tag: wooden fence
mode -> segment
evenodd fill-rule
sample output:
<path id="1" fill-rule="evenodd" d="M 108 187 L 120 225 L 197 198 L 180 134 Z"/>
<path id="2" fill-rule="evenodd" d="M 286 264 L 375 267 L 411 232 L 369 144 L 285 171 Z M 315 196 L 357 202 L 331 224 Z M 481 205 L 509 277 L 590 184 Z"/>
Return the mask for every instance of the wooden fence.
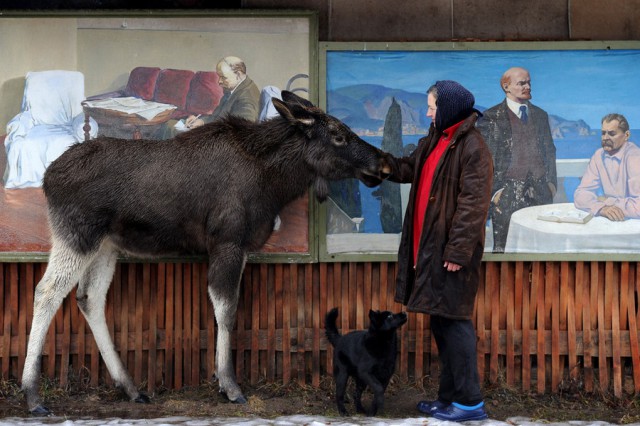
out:
<path id="1" fill-rule="evenodd" d="M 617 396 L 640 392 L 640 354 L 638 341 L 640 262 L 485 262 L 474 318 L 478 335 L 479 367 L 483 380 L 538 392 L 557 392 L 569 385 L 577 385 L 588 391 L 611 392 Z M 323 330 L 324 314 L 335 305 L 340 309 L 338 324 L 343 332 L 367 327 L 369 308 L 399 311 L 403 307 L 393 302 L 395 263 L 377 262 L 370 263 L 248 264 L 244 275 L 233 346 L 239 382 L 297 382 L 317 386 L 333 367 Z M 145 383 L 150 392 L 159 386 L 178 388 L 208 381 L 214 372 L 215 326 L 206 288 L 206 264 L 197 263 L 119 263 L 108 297 L 107 319 L 117 350 L 137 384 Z M 2 282 L 0 290 L 0 366 L 3 379 L 20 379 L 31 320 L 34 288 L 47 265 L 36 263 L 0 263 Z M 72 375 L 85 375 L 92 385 L 111 382 L 90 332 L 78 310 L 73 292 L 56 316 L 48 335 L 43 358 L 43 373 L 65 386 Z M 438 359 L 427 316 L 410 314 L 408 325 L 402 328 L 398 373 L 401 379 L 412 381 L 438 375 Z"/>

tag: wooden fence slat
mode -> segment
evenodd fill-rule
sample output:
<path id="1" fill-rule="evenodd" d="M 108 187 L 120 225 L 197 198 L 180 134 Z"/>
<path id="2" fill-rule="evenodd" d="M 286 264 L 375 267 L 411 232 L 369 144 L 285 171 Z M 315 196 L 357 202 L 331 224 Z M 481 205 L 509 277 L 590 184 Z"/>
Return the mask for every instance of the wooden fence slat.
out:
<path id="1" fill-rule="evenodd" d="M 490 371 L 489 378 L 491 382 L 497 382 L 499 377 L 499 340 L 500 318 L 500 280 L 498 279 L 492 283 L 490 290 L 490 295 L 491 317 L 490 321 L 491 331 L 490 363 L 489 370 Z M 502 267 L 498 270 L 502 271 Z"/>
<path id="2" fill-rule="evenodd" d="M 192 319 L 192 308 L 193 304 L 192 295 L 192 264 L 184 264 L 182 270 L 182 301 L 181 305 L 183 306 L 182 313 L 182 326 L 179 330 L 182 347 L 182 364 L 181 373 L 183 386 L 188 386 L 192 385 L 191 380 L 191 355 L 192 335 L 191 331 Z"/>
<path id="3" fill-rule="evenodd" d="M 630 274 L 631 283 L 628 287 L 627 298 L 629 302 L 628 316 L 628 320 L 630 336 L 630 349 L 631 355 L 634 386 L 634 390 L 636 394 L 640 393 L 640 349 L 638 339 L 638 323 L 636 319 L 636 315 L 640 315 L 640 312 L 637 300 L 635 296 L 640 293 L 640 268 L 636 267 L 635 269 L 636 275 Z M 635 277 L 634 281 L 631 277 Z"/>
<path id="4" fill-rule="evenodd" d="M 563 262 L 562 266 L 563 270 L 563 281 L 566 281 L 566 290 L 563 304 L 566 306 L 563 310 L 563 314 L 566 318 L 567 343 L 568 349 L 568 355 L 569 377 L 574 380 L 578 378 L 577 372 L 578 374 L 577 337 L 575 307 L 575 281 L 573 281 L 569 270 L 569 266 L 567 262 Z"/>
<path id="5" fill-rule="evenodd" d="M 302 348 L 303 351 L 301 356 L 303 360 L 302 368 L 303 366 L 302 375 L 304 385 L 309 384 L 307 381 L 307 371 L 312 378 L 313 374 L 313 360 L 312 345 L 307 345 L 306 333 L 306 329 L 313 326 L 313 294 L 314 290 L 313 277 L 313 265 L 307 263 L 304 267 L 304 275 L 305 279 L 303 285 L 305 301 L 304 305 L 304 321 L 303 325 L 305 330 L 302 334 L 305 336 Z"/>
<path id="6" fill-rule="evenodd" d="M 522 387 L 524 391 L 529 391 L 531 387 L 531 382 L 530 333 L 530 329 L 531 325 L 529 320 L 530 312 L 530 288 L 531 290 L 529 270 L 524 267 L 524 262 L 517 262 L 517 269 L 516 276 L 520 277 L 522 287 L 520 297 L 522 305 L 521 312 L 522 348 L 522 360 L 521 367 Z"/>
<path id="7" fill-rule="evenodd" d="M 322 305 L 320 283 L 322 280 L 319 273 L 315 273 L 315 268 L 311 268 L 309 273 L 312 273 L 312 304 L 308 304 L 307 306 L 311 305 L 312 309 L 312 323 L 311 323 L 313 334 L 311 353 L 312 362 L 311 367 L 311 382 L 312 386 L 317 387 L 320 385 L 320 349 L 321 335 L 320 330 L 321 326 L 320 315 L 320 309 Z"/>
<path id="8" fill-rule="evenodd" d="M 511 262 L 503 262 L 503 265 L 507 265 L 505 273 L 501 278 L 501 294 L 504 294 L 506 303 L 502 305 L 504 308 L 505 314 L 507 335 L 506 346 L 506 381 L 509 386 L 515 386 L 515 349 L 514 345 L 515 323 L 515 293 L 522 288 L 521 284 L 514 275 L 514 270 Z M 515 281 L 515 290 L 512 285 Z"/>
<path id="9" fill-rule="evenodd" d="M 298 266 L 296 265 L 288 265 L 284 268 L 283 275 L 283 341 L 282 345 L 283 357 L 282 366 L 283 370 L 282 375 L 282 380 L 284 384 L 290 383 L 292 366 L 291 361 L 291 332 L 290 334 L 292 320 L 291 315 L 292 294 L 291 287 L 291 271 Z"/>
<path id="10" fill-rule="evenodd" d="M 297 298 L 296 308 L 295 308 L 297 319 L 297 331 L 298 329 L 296 346 L 297 350 L 296 357 L 296 376 L 297 384 L 305 385 L 304 362 L 304 312 L 305 301 L 304 298 L 304 274 L 306 271 L 302 268 L 300 268 L 300 273 L 295 273 L 295 280 L 294 284 L 295 294 Z"/>
<path id="11" fill-rule="evenodd" d="M 11 345 L 11 304 L 12 290 L 18 288 L 19 277 L 17 264 L 8 265 L 8 280 L 3 280 L 10 285 L 5 285 L 2 292 L 0 292 L 2 298 L 1 305 L 4 313 L 3 318 L 3 335 L 2 342 L 3 348 L 2 353 L 2 377 L 9 377 L 10 373 Z"/>
<path id="12" fill-rule="evenodd" d="M 149 278 L 149 288 L 148 323 L 147 328 L 149 337 L 148 342 L 147 381 L 147 392 L 153 392 L 157 385 L 156 377 L 157 349 L 156 343 L 157 341 L 156 337 L 158 330 L 157 326 L 158 320 L 157 306 L 158 300 L 159 265 L 154 265 L 153 269 L 147 264 L 145 268 L 145 273 Z"/>
<path id="13" fill-rule="evenodd" d="M 544 270 L 542 262 L 534 262 L 533 279 L 536 284 L 537 291 L 536 308 L 537 332 L 537 355 L 536 362 L 537 372 L 536 376 L 537 388 L 537 393 L 544 393 L 546 385 L 546 371 L 545 348 L 545 332 L 546 328 L 545 301 L 545 295 Z"/>
<path id="14" fill-rule="evenodd" d="M 475 321 L 476 333 L 478 341 L 477 348 L 477 360 L 480 383 L 483 383 L 485 379 L 485 370 L 486 348 L 487 346 L 485 332 L 486 327 L 485 322 L 485 303 L 487 290 L 486 285 L 489 278 L 489 271 L 491 271 L 493 262 L 484 262 L 480 274 L 480 280 L 475 305 Z M 430 334 L 430 341 L 432 339 Z M 429 351 L 431 356 L 433 354 Z"/>
<path id="15" fill-rule="evenodd" d="M 191 346 L 190 350 L 191 358 L 191 377 L 190 381 L 192 386 L 196 386 L 200 384 L 201 355 L 200 344 L 200 325 L 201 307 L 202 303 L 201 298 L 202 290 L 201 273 L 202 269 L 200 264 L 196 264 L 192 266 L 192 287 L 191 291 L 192 303 L 191 334 Z"/>
<path id="16" fill-rule="evenodd" d="M 253 276 L 258 278 L 251 281 L 251 293 L 253 294 L 252 303 L 251 339 L 251 354 L 250 383 L 255 384 L 259 381 L 259 363 L 258 334 L 257 332 L 260 328 L 260 300 L 261 296 L 260 289 L 260 272 L 259 265 L 252 265 Z"/>
<path id="17" fill-rule="evenodd" d="M 143 340 L 142 342 L 145 309 L 144 308 L 148 303 L 148 283 L 144 281 L 141 265 L 136 264 L 132 264 L 132 270 L 130 274 L 130 284 L 135 288 L 135 310 L 134 315 L 135 321 L 134 334 L 135 332 L 134 355 L 134 383 L 141 383 L 143 379 Z"/>
<path id="18" fill-rule="evenodd" d="M 598 293 L 598 285 L 597 281 L 598 271 L 598 263 L 592 262 L 589 268 L 589 278 L 586 284 L 583 298 L 586 302 L 584 311 L 584 324 L 583 329 L 585 344 L 587 344 L 584 357 L 585 363 L 585 369 L 584 373 L 585 381 L 585 390 L 592 393 L 595 389 L 595 382 L 596 378 L 593 363 L 593 357 L 597 356 L 597 352 L 594 353 L 591 349 L 591 343 L 597 336 L 597 315 Z M 596 333 L 592 332 L 596 329 Z"/>
<path id="19" fill-rule="evenodd" d="M 165 382 L 167 387 L 173 388 L 175 383 L 174 378 L 174 327 L 175 321 L 174 298 L 175 290 L 174 273 L 175 267 L 173 263 L 166 264 L 165 294 L 166 292 L 165 307 L 165 346 L 164 350 L 165 354 Z"/>
<path id="20" fill-rule="evenodd" d="M 271 344 L 268 348 L 268 354 L 267 358 L 269 363 L 267 373 L 267 380 L 273 383 L 278 375 L 278 362 L 275 343 L 276 335 L 276 329 L 281 327 L 281 320 L 282 312 L 280 307 L 282 306 L 282 265 L 280 264 L 275 265 L 273 284 L 273 291 L 269 303 L 270 307 L 269 316 L 268 333 Z"/>
<path id="21" fill-rule="evenodd" d="M 515 334 L 522 333 L 522 313 L 523 299 L 525 284 L 523 273 L 523 262 L 514 262 L 513 270 L 514 276 L 512 285 L 511 283 L 513 296 L 513 312 L 514 330 Z M 521 347 L 514 340 L 514 386 L 522 382 L 522 362 Z"/>
<path id="22" fill-rule="evenodd" d="M 612 348 L 612 362 L 613 366 L 612 370 L 613 390 L 615 396 L 619 398 L 622 397 L 622 375 L 620 329 L 620 314 L 619 310 L 620 306 L 620 299 L 619 295 L 620 288 L 620 284 L 619 280 L 613 280 L 613 282 L 609 282 L 610 289 L 612 294 L 611 313 L 611 320 L 612 340 L 611 344 Z M 621 274 L 620 279 L 626 278 L 626 274 L 624 274 L 624 278 Z M 623 268 L 626 272 L 628 275 L 628 269 Z M 614 266 L 610 261 L 612 270 Z M 612 276 L 611 272 L 610 270 L 608 276 Z"/>
<path id="23" fill-rule="evenodd" d="M 173 307 L 174 311 L 173 331 L 174 335 L 173 345 L 174 357 L 174 366 L 173 370 L 174 374 L 173 382 L 176 389 L 181 389 L 184 385 L 183 378 L 184 370 L 183 347 L 184 305 L 183 301 L 184 297 L 184 280 L 183 276 L 184 268 L 184 264 L 176 264 L 174 279 Z"/>
<path id="24" fill-rule="evenodd" d="M 259 329 L 262 330 L 267 330 L 270 312 L 269 303 L 269 294 L 272 290 L 272 283 L 270 278 L 269 269 L 267 264 L 260 264 L 259 267 L 260 281 L 256 284 L 260 295 L 259 314 L 260 322 Z M 262 350 L 258 352 L 258 380 L 265 379 L 268 375 L 268 366 L 269 360 L 266 358 L 268 350 Z"/>

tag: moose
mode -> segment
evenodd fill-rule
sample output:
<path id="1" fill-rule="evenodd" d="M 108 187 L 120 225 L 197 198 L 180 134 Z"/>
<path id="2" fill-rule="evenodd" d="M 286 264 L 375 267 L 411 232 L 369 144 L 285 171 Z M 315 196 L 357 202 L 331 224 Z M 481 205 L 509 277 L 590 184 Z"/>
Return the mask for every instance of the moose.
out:
<path id="1" fill-rule="evenodd" d="M 165 140 L 125 140 L 103 137 L 72 146 L 48 167 L 43 178 L 52 242 L 47 268 L 35 291 L 33 317 L 22 379 L 22 386 L 30 413 L 44 416 L 50 413 L 40 397 L 41 354 L 49 324 L 65 298 L 77 284 L 77 304 L 87 321 L 111 377 L 133 402 L 149 402 L 148 396 L 138 391 L 116 352 L 106 323 L 105 310 L 106 297 L 119 254 L 142 257 L 206 254 L 208 258 L 208 293 L 218 327 L 216 354 L 216 372 L 220 390 L 232 402 L 243 403 L 247 401 L 237 383 L 232 364 L 230 333 L 234 327 L 241 278 L 248 253 L 262 247 L 272 232 L 277 215 L 285 205 L 302 196 L 311 186 L 320 202 L 328 196 L 328 181 L 356 177 L 369 187 L 380 184 L 390 172 L 385 153 L 362 140 L 343 123 L 294 93 L 283 91 L 282 100 L 272 99 L 279 116 L 258 124 L 236 117 L 228 117 Z"/>

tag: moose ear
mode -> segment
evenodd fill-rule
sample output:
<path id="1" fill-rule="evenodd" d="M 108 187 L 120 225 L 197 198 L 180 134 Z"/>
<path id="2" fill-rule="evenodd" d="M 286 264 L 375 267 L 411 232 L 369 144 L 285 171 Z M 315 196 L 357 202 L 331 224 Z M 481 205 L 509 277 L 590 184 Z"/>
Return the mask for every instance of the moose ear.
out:
<path id="1" fill-rule="evenodd" d="M 281 93 L 282 99 L 287 103 L 300 105 L 306 108 L 311 108 L 315 106 L 309 101 L 303 98 L 298 96 L 292 92 L 284 90 Z"/>
<path id="2" fill-rule="evenodd" d="M 303 105 L 295 103 L 284 102 L 276 98 L 272 98 L 273 105 L 281 116 L 293 123 L 297 123 L 306 126 L 310 126 L 314 124 L 315 120 L 313 116 Z"/>

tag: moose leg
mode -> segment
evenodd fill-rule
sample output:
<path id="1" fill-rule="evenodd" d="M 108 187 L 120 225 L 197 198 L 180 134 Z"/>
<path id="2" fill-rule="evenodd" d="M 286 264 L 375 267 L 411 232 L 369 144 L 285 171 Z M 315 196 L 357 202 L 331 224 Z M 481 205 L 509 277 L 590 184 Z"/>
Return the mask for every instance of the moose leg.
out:
<path id="1" fill-rule="evenodd" d="M 116 265 L 117 253 L 109 244 L 105 243 L 96 257 L 86 270 L 79 284 L 76 294 L 78 306 L 85 317 L 107 368 L 117 387 L 121 388 L 132 401 L 144 403 L 150 402 L 147 396 L 139 392 L 117 353 L 107 326 L 105 312 L 106 296 L 112 280 Z"/>
<path id="2" fill-rule="evenodd" d="M 57 241 L 54 239 L 47 268 L 43 277 L 35 289 L 33 317 L 29 338 L 27 352 L 22 375 L 22 389 L 25 394 L 30 413 L 37 415 L 46 415 L 50 413 L 49 409 L 43 405 L 38 393 L 41 371 L 41 356 L 45 341 L 47 331 L 54 316 L 65 298 L 76 284 L 83 269 L 89 261 L 91 255 L 82 255 L 69 248 L 64 242 Z"/>
<path id="3" fill-rule="evenodd" d="M 208 278 L 209 282 L 208 287 L 209 296 L 213 305 L 215 317 L 218 327 L 216 357 L 216 368 L 220 386 L 220 392 L 225 393 L 229 400 L 236 403 L 246 403 L 247 401 L 236 381 L 232 360 L 231 339 L 231 334 L 236 318 L 236 314 L 239 295 L 240 281 L 246 260 L 246 256 L 243 250 L 235 244 L 220 244 L 210 255 Z"/>

